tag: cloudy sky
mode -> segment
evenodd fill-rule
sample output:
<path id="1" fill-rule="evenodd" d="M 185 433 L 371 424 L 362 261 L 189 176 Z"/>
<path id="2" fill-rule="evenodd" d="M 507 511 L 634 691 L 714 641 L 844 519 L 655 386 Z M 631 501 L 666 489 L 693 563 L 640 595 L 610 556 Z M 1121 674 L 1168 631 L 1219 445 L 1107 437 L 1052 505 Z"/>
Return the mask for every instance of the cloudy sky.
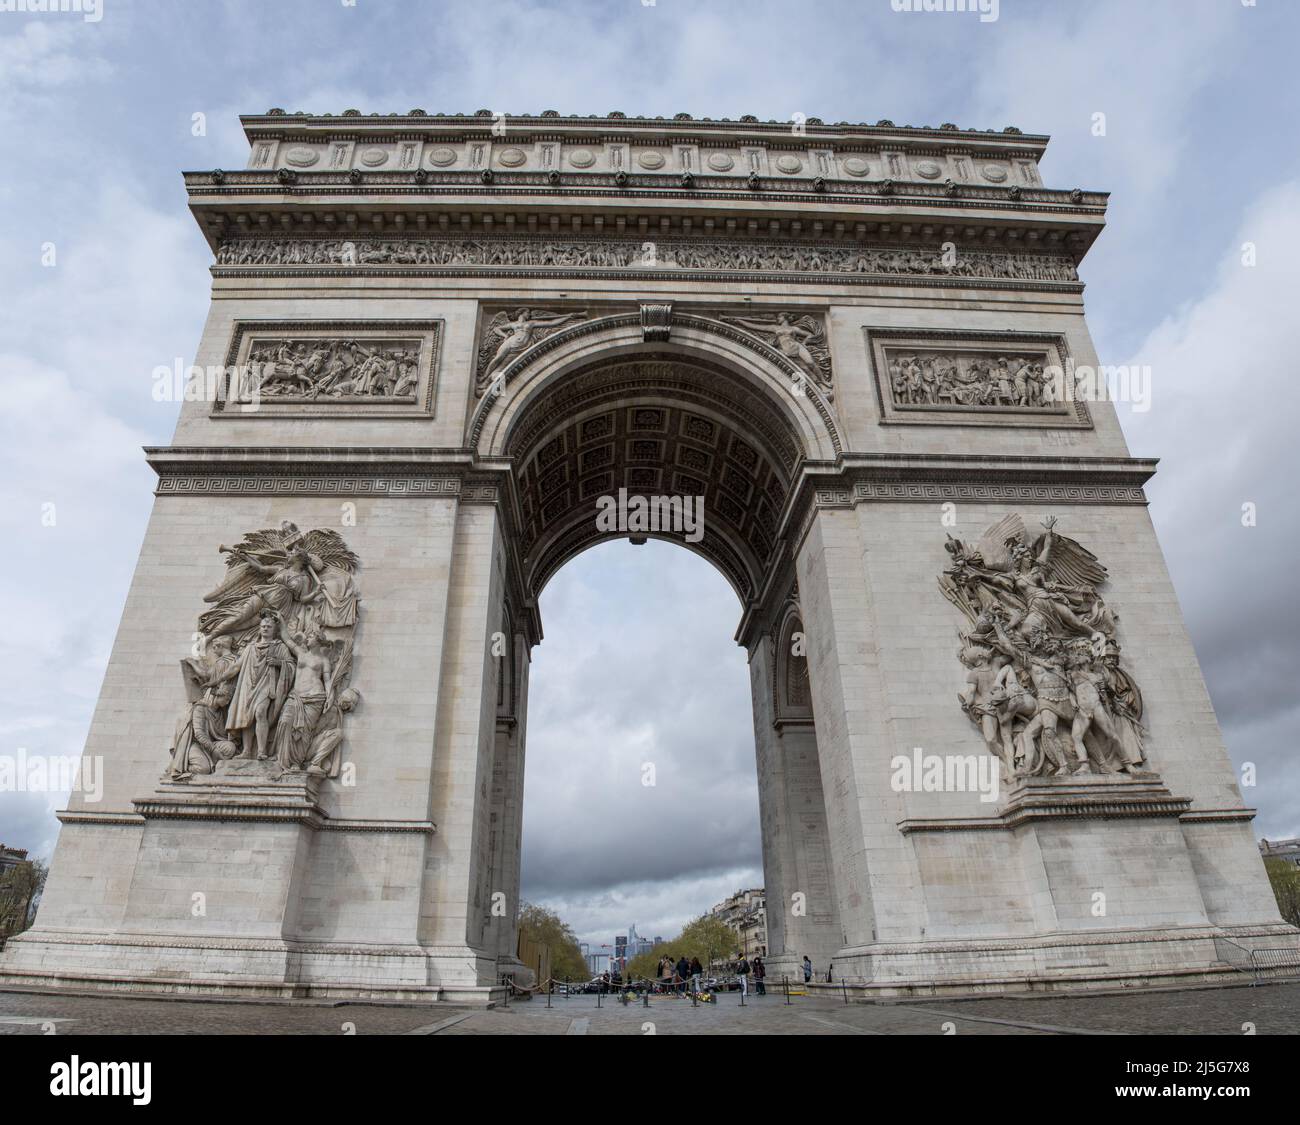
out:
<path id="1" fill-rule="evenodd" d="M 150 507 L 153 478 L 138 450 L 170 440 L 176 407 L 151 400 L 151 369 L 192 355 L 206 310 L 208 251 L 185 208 L 180 169 L 243 166 L 246 150 L 236 115 L 278 106 L 291 110 L 578 112 L 789 119 L 795 113 L 840 120 L 1019 128 L 1053 135 L 1042 171 L 1049 185 L 1111 190 L 1109 227 L 1083 264 L 1091 329 L 1103 362 L 1151 365 L 1153 409 L 1122 415 L 1134 454 L 1163 457 L 1151 508 L 1232 755 L 1257 764 L 1260 834 L 1300 833 L 1295 563 L 1300 554 L 1295 508 L 1297 380 L 1291 331 L 1300 259 L 1300 150 L 1295 119 L 1300 8 L 1283 0 L 1186 0 L 1069 4 L 1002 0 L 994 22 L 959 13 L 896 13 L 888 0 L 803 3 L 611 0 L 600 3 L 228 0 L 224 3 L 102 0 L 102 17 L 0 12 L 0 263 L 0 533 L 3 537 L 0 754 L 79 754 Z M 761 881 L 751 724 L 744 654 L 730 641 L 740 608 L 722 578 L 690 553 L 654 543 L 604 545 L 569 564 L 543 596 L 547 641 L 535 653 L 525 824 L 525 892 L 558 908 L 588 941 L 607 942 L 633 920 L 642 934 L 668 933 L 734 889 Z M 65 794 L 0 793 L 0 841 L 49 854 Z M 659 781 L 648 800 L 629 765 L 654 760 Z M 1244 503 L 1256 505 L 1257 526 L 1242 527 Z"/>

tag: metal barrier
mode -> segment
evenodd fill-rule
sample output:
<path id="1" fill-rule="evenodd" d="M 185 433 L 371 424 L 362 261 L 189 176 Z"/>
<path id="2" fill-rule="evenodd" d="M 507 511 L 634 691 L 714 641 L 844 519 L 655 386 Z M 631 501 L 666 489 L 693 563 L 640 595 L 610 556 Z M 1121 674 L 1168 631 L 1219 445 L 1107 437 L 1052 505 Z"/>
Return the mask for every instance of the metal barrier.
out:
<path id="1" fill-rule="evenodd" d="M 1300 950 L 1282 947 L 1283 948 L 1257 948 L 1250 950 L 1255 974 L 1255 983 L 1258 983 L 1261 970 L 1272 976 L 1291 975 L 1300 975 Z"/>
<path id="2" fill-rule="evenodd" d="M 1215 936 L 1214 941 L 1216 956 L 1223 963 L 1244 974 L 1251 975 L 1254 979 L 1254 968 L 1250 950 L 1226 938 Z"/>
<path id="3" fill-rule="evenodd" d="M 1214 940 L 1217 959 L 1234 969 L 1252 977 L 1252 986 L 1259 984 L 1262 974 L 1272 977 L 1288 975 L 1300 975 L 1300 950 L 1286 947 L 1248 948 L 1225 937 L 1216 936 Z"/>
<path id="4" fill-rule="evenodd" d="M 661 978 L 635 978 L 626 982 L 610 983 L 602 989 L 590 981 L 551 978 L 529 987 L 521 986 L 508 975 L 502 974 L 498 981 L 505 991 L 502 1003 L 507 1008 L 517 999 L 545 999 L 545 1007 L 578 1006 L 584 998 L 594 1008 L 603 1008 L 606 999 L 615 1000 L 624 1007 L 634 1006 L 639 999 L 644 1008 L 651 1008 L 651 1001 L 690 1000 L 692 1008 L 734 997 L 737 1007 L 752 1007 L 758 994 L 755 980 L 751 977 L 746 991 L 724 986 L 708 987 L 703 984 L 697 989 L 675 978 L 667 983 Z M 827 999 L 834 997 L 837 984 L 842 1004 L 851 1005 L 854 1001 L 854 992 L 865 983 L 859 977 L 851 981 L 842 976 L 835 982 L 805 982 L 800 978 L 784 974 L 765 978 L 765 994 L 789 1006 L 799 998 L 820 997 Z"/>

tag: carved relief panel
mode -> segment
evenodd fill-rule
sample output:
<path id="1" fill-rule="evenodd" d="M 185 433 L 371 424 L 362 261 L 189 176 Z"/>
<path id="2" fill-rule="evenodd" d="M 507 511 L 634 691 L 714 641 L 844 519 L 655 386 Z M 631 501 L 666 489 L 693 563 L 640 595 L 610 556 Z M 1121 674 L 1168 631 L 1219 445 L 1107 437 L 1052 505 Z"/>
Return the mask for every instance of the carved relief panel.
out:
<path id="1" fill-rule="evenodd" d="M 1075 396 L 1072 364 L 1064 338 L 1058 335 L 982 332 L 941 332 L 921 330 L 879 330 L 864 328 L 882 423 L 1042 426 L 1056 428 L 1088 428 L 1092 423 L 1086 404 Z"/>
<path id="2" fill-rule="evenodd" d="M 1011 513 L 987 529 L 977 542 L 969 543 L 949 536 L 945 546 L 952 561 L 938 580 L 943 595 L 964 614 L 970 628 L 959 632 L 958 658 L 968 671 L 957 702 L 983 737 L 989 752 L 1001 761 L 1007 780 L 1029 777 L 1067 777 L 1073 774 L 1121 774 L 1149 776 L 1144 748 L 1143 701 L 1137 682 L 1122 662 L 1116 615 L 1098 591 L 1108 578 L 1106 567 L 1082 544 L 1057 532 L 1055 517 L 1044 518 L 1039 529 L 1027 528 L 1020 514 Z"/>
<path id="3" fill-rule="evenodd" d="M 214 404 L 214 417 L 428 417 L 432 415 L 441 336 L 441 321 L 368 321 L 242 322 L 236 324 Z"/>
<path id="4" fill-rule="evenodd" d="M 359 561 L 336 531 L 316 529 L 304 533 L 287 520 L 280 527 L 249 532 L 234 547 L 218 547 L 227 557 L 227 572 L 221 583 L 203 599 L 211 607 L 199 615 L 195 654 L 180 661 L 188 700 L 177 724 L 163 781 L 174 783 L 218 783 L 239 776 L 278 781 L 304 775 L 338 777 L 346 716 L 359 704 L 360 694 L 350 686 L 360 596 L 355 576 Z"/>

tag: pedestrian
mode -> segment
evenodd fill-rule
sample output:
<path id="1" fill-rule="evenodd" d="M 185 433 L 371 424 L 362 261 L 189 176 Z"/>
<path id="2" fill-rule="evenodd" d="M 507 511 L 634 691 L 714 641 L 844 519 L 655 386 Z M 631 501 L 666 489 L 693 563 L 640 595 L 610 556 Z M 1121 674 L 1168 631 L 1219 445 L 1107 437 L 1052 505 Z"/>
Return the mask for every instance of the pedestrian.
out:
<path id="1" fill-rule="evenodd" d="M 828 967 L 827 978 L 826 976 L 827 983 L 833 983 L 833 962 Z"/>
<path id="2" fill-rule="evenodd" d="M 805 984 L 811 983 L 813 974 L 813 966 L 808 956 L 804 954 L 803 961 L 803 974 Z"/>
<path id="3" fill-rule="evenodd" d="M 756 956 L 752 966 L 752 972 L 754 977 L 755 987 L 757 995 L 761 996 L 765 996 L 765 981 L 766 969 L 763 963 L 761 956 Z"/>
<path id="4" fill-rule="evenodd" d="M 691 971 L 690 963 L 684 954 L 679 959 L 676 966 L 677 975 L 679 979 L 678 991 L 684 995 L 687 989 L 687 984 Z"/>
<path id="5" fill-rule="evenodd" d="M 690 969 L 692 978 L 692 990 L 699 993 L 703 972 L 703 967 L 698 957 L 693 957 L 690 965 Z"/>
<path id="6" fill-rule="evenodd" d="M 665 955 L 660 964 L 660 977 L 662 990 L 666 992 L 671 988 L 672 978 L 674 972 L 672 959 L 670 955 Z"/>
<path id="7" fill-rule="evenodd" d="M 736 967 L 737 978 L 740 986 L 740 991 L 743 998 L 748 993 L 748 978 L 750 971 L 750 965 L 742 953 L 741 959 Z"/>

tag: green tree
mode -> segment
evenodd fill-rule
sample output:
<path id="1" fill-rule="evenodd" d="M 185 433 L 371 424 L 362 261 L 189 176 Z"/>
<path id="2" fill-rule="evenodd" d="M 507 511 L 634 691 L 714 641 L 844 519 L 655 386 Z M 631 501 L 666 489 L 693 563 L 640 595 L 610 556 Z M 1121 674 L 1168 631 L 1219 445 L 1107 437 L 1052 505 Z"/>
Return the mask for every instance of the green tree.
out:
<path id="1" fill-rule="evenodd" d="M 634 979 L 641 980 L 657 979 L 659 975 L 658 968 L 660 962 L 664 956 L 672 952 L 672 944 L 666 942 L 655 945 L 648 951 L 635 956 L 629 961 L 628 970 Z"/>
<path id="2" fill-rule="evenodd" d="M 718 962 L 728 962 L 737 958 L 741 943 L 738 934 L 716 917 L 706 913 L 686 925 L 679 939 L 679 943 L 686 951 L 687 959 L 697 957 L 707 971 Z"/>
<path id="3" fill-rule="evenodd" d="M 33 890 L 29 905 L 24 930 L 34 925 L 36 915 L 45 887 L 49 871 L 48 862 L 42 859 L 32 860 L 33 874 Z"/>
<path id="4" fill-rule="evenodd" d="M 707 974 L 711 966 L 735 959 L 740 946 L 739 936 L 713 915 L 706 914 L 689 922 L 675 939 L 654 946 L 651 950 L 632 959 L 628 967 L 635 978 L 652 978 L 658 977 L 658 964 L 665 955 L 671 956 L 675 962 L 683 956 L 690 960 L 697 957 Z"/>
<path id="5" fill-rule="evenodd" d="M 35 915 L 32 908 L 33 898 L 38 894 L 37 879 L 37 863 L 25 861 L 16 864 L 0 874 L 0 941 L 24 930 L 29 924 L 29 917 Z"/>
<path id="6" fill-rule="evenodd" d="M 1264 862 L 1278 905 L 1282 918 L 1291 925 L 1300 927 L 1300 869 L 1280 858 L 1266 858 Z"/>
<path id="7" fill-rule="evenodd" d="M 555 912 L 534 904 L 524 903 L 521 907 L 519 918 L 519 929 L 520 935 L 549 948 L 551 961 L 551 976 L 557 980 L 575 980 L 586 981 L 590 974 L 573 931 Z"/>

